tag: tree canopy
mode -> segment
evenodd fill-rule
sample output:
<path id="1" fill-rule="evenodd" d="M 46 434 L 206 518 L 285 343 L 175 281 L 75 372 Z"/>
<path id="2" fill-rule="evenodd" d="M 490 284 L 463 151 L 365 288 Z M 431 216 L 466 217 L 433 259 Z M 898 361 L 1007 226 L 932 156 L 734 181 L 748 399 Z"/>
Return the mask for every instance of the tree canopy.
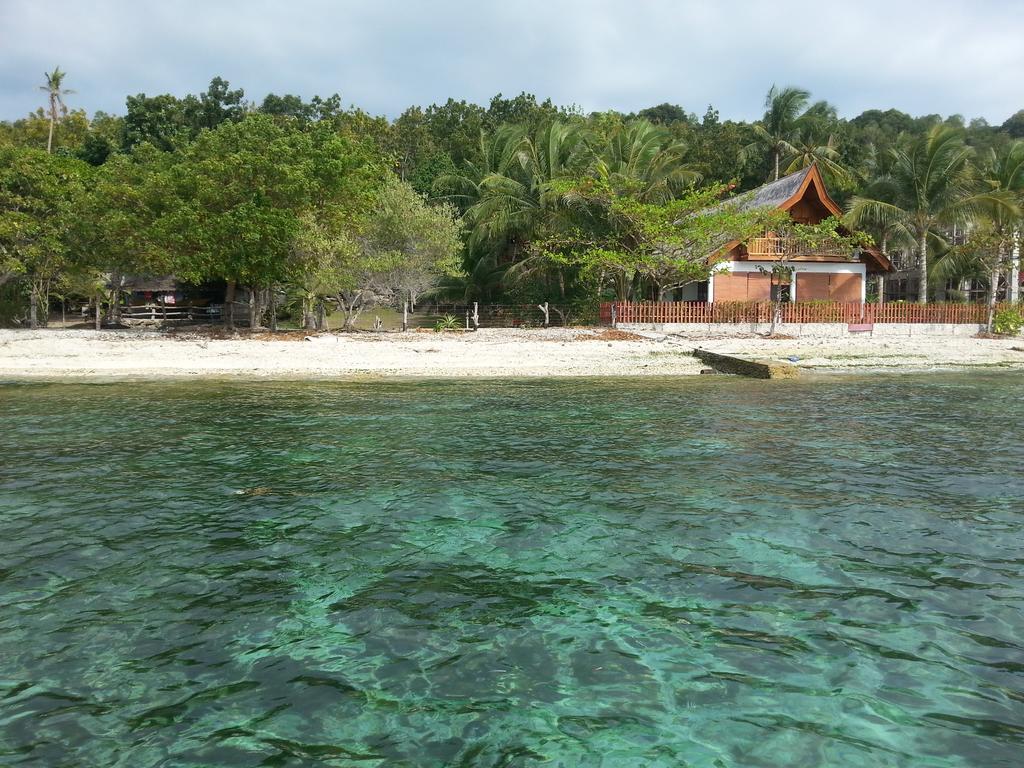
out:
<path id="1" fill-rule="evenodd" d="M 922 274 L 952 251 L 951 229 L 1018 232 L 1021 189 L 1000 176 L 1024 133 L 1023 109 L 1000 126 L 956 116 L 912 116 L 896 109 L 872 109 L 848 120 L 803 88 L 771 86 L 760 118 L 751 122 L 723 120 L 712 105 L 699 112 L 666 102 L 629 114 L 609 110 L 590 114 L 524 93 L 509 97 L 497 93 L 485 106 L 453 98 L 437 104 L 409 107 L 392 121 L 345 104 L 340 95 L 269 94 L 257 104 L 219 76 L 197 95 L 131 94 L 121 115 L 68 110 L 63 101 L 75 76 L 57 67 L 47 76 L 41 109 L 21 119 L 0 123 L 0 281 L 18 282 L 35 301 L 67 274 L 101 274 L 115 294 L 120 275 L 169 274 L 194 283 L 220 283 L 247 288 L 255 315 L 279 300 L 298 303 L 307 322 L 324 301 L 356 308 L 433 295 L 496 301 L 548 301 L 592 307 L 603 297 L 645 296 L 706 275 L 707 257 L 727 228 L 742 234 L 767 224 L 718 206 L 718 219 L 701 221 L 697 209 L 816 163 L 837 200 L 850 209 L 846 224 L 869 230 L 881 247 L 922 254 Z M 973 274 L 989 279 L 993 271 L 978 265 Z"/>

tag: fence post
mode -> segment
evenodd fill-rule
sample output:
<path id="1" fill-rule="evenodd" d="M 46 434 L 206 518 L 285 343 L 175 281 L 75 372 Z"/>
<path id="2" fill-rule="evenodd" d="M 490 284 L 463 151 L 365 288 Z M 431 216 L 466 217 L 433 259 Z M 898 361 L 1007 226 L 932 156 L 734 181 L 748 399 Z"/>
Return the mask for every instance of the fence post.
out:
<path id="1" fill-rule="evenodd" d="M 408 330 L 408 306 L 409 302 L 406 300 L 403 304 L 403 310 L 402 331 L 404 332 Z"/>
<path id="2" fill-rule="evenodd" d="M 472 318 L 473 322 L 474 330 L 479 330 L 479 323 L 478 302 L 474 302 L 473 307 L 473 314 Z"/>
<path id="3" fill-rule="evenodd" d="M 611 307 L 611 326 L 613 329 L 617 327 L 617 306 L 615 302 L 612 302 Z"/>

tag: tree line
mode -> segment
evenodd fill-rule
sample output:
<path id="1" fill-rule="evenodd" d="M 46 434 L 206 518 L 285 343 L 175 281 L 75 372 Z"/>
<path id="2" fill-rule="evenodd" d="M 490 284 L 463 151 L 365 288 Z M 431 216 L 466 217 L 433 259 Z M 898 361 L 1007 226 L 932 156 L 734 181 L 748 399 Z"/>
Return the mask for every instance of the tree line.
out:
<path id="1" fill-rule="evenodd" d="M 707 275 L 716 247 L 785 222 L 716 202 L 816 162 L 837 199 L 847 208 L 846 230 L 866 230 L 885 251 L 902 250 L 917 260 L 921 286 L 966 279 L 986 280 L 993 290 L 1011 278 L 1024 184 L 1024 109 L 998 127 L 956 116 L 912 117 L 897 110 L 870 110 L 848 121 L 801 88 L 771 88 L 761 118 L 751 123 L 723 120 L 711 106 L 700 117 L 670 103 L 627 114 L 612 111 L 588 114 L 531 96 L 494 97 L 486 107 L 462 101 L 408 109 L 393 121 L 342 105 L 341 99 L 270 94 L 257 105 L 219 76 L 200 95 L 129 95 L 123 116 L 67 109 L 67 75 L 58 68 L 43 83 L 47 106 L 20 120 L 0 124 L 0 303 L 33 324 L 43 321 L 53 295 L 93 298 L 115 316 L 124 276 L 173 274 L 184 282 L 223 282 L 227 308 L 240 285 L 249 297 L 250 322 L 258 325 L 285 309 L 315 328 L 329 309 L 342 309 L 350 323 L 374 302 L 400 302 L 428 294 L 468 300 L 556 304 L 585 319 L 603 298 L 648 298 Z M 824 228 L 840 237 L 834 221 Z"/>

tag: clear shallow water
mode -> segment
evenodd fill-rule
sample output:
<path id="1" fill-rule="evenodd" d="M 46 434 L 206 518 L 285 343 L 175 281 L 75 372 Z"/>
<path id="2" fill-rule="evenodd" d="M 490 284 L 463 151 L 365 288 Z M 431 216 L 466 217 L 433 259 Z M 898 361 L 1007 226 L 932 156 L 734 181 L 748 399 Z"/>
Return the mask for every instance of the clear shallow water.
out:
<path id="1" fill-rule="evenodd" d="M 61 766 L 1018 766 L 1024 754 L 1024 379 L 1016 375 L 961 375 L 768 383 L 721 379 L 460 383 L 0 385 L 0 764 Z"/>

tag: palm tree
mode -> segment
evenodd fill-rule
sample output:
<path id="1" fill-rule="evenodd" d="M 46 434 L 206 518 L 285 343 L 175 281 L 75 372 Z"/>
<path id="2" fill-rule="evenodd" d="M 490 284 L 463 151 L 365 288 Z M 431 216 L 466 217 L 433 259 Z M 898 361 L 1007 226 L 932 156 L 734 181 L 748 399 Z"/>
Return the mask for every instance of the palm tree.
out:
<path id="1" fill-rule="evenodd" d="M 779 180 L 783 157 L 797 153 L 793 144 L 802 118 L 807 110 L 811 93 L 803 89 L 791 86 L 780 89 L 773 85 L 766 96 L 765 105 L 765 113 L 762 119 L 753 125 L 755 140 L 740 151 L 740 160 L 745 163 L 758 153 L 766 153 L 770 159 L 770 165 L 773 170 L 773 180 Z"/>
<path id="2" fill-rule="evenodd" d="M 49 104 L 48 108 L 49 120 L 49 131 L 47 147 L 47 152 L 51 154 L 55 125 L 61 116 L 66 116 L 68 111 L 63 101 L 63 96 L 73 94 L 73 90 L 63 88 L 63 82 L 67 73 L 62 71 L 56 66 L 52 73 L 44 73 L 46 84 L 38 88 L 48 93 Z"/>
<path id="3" fill-rule="evenodd" d="M 700 181 L 701 175 L 694 167 L 686 162 L 688 147 L 685 142 L 674 138 L 670 132 L 645 120 L 635 120 L 615 128 L 596 158 L 595 169 L 598 176 L 608 179 L 614 185 L 635 184 L 639 186 L 639 198 L 646 202 L 666 202 L 676 197 L 684 189 Z"/>
<path id="4" fill-rule="evenodd" d="M 788 163 L 784 173 L 789 174 L 809 167 L 815 164 L 824 172 L 835 179 L 844 180 L 849 177 L 849 173 L 841 163 L 841 158 L 836 137 L 832 134 L 822 135 L 814 126 L 808 125 L 798 131 L 786 159 Z"/>
<path id="5" fill-rule="evenodd" d="M 515 262 L 522 245 L 526 244 L 545 218 L 557 212 L 564 201 L 560 182 L 582 174 L 590 164 L 592 153 L 579 126 L 554 121 L 543 126 L 532 136 L 525 137 L 517 148 L 514 160 L 486 175 L 478 184 L 478 200 L 467 210 L 467 218 L 472 227 L 471 243 L 490 243 L 505 251 L 505 258 Z"/>
<path id="6" fill-rule="evenodd" d="M 987 329 L 992 330 L 998 288 L 1001 277 L 1006 274 L 1008 281 L 1013 278 L 1013 248 L 1022 220 L 1022 205 L 1024 201 L 1024 141 L 1015 141 L 1005 147 L 1001 153 L 990 150 L 981 171 L 988 192 L 980 207 L 982 215 L 977 232 L 971 232 L 964 247 L 952 249 L 937 262 L 933 274 L 933 280 L 980 278 L 988 281 L 988 310 Z"/>
<path id="7" fill-rule="evenodd" d="M 995 203 L 998 196 L 976 191 L 969 173 L 969 160 L 973 151 L 964 144 L 960 130 L 938 124 L 925 135 L 914 139 L 907 147 L 891 149 L 891 166 L 888 174 L 876 180 L 866 195 L 854 197 L 848 208 L 847 219 L 853 226 L 884 227 L 897 238 L 912 238 L 918 250 L 919 303 L 927 302 L 929 244 L 946 248 L 945 232 L 947 226 L 965 223 L 977 217 L 985 205 Z"/>

